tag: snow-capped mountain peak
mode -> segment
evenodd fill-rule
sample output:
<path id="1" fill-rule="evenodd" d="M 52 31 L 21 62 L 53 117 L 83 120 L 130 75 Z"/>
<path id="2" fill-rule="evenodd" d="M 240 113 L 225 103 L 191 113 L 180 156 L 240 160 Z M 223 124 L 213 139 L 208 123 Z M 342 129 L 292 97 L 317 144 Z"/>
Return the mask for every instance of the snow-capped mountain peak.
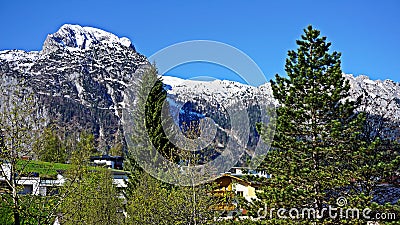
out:
<path id="1" fill-rule="evenodd" d="M 3 81 L 14 80 L 18 83 L 25 80 L 35 94 L 49 120 L 56 121 L 59 126 L 72 129 L 76 131 L 89 129 L 99 140 L 102 146 L 112 146 L 116 143 L 120 143 L 120 138 L 123 133 L 121 108 L 129 106 L 127 99 L 131 96 L 127 88 L 137 85 L 144 71 L 149 65 L 146 57 L 136 52 L 129 39 L 119 37 L 108 32 L 95 28 L 66 24 L 53 34 L 48 35 L 41 52 L 27 52 L 20 50 L 12 50 L 0 51 L 0 77 Z M 272 103 L 279 105 L 273 97 L 270 82 L 257 87 L 251 86 L 232 81 L 220 80 L 208 81 L 186 80 L 174 77 L 163 76 L 163 81 L 166 86 L 170 108 L 176 107 L 175 114 L 179 114 L 181 108 L 188 109 L 192 107 L 194 111 L 212 116 L 216 119 L 219 125 L 228 124 L 229 120 L 224 109 L 234 106 L 248 107 L 254 123 L 258 114 L 255 106 L 259 103 Z M 380 130 L 375 132 L 383 138 L 394 138 L 400 141 L 400 84 L 389 80 L 382 81 L 370 79 L 366 76 L 357 76 L 343 74 L 349 82 L 351 87 L 350 91 L 352 99 L 356 99 L 359 95 L 366 95 L 360 109 L 369 113 L 370 122 L 376 125 Z M 257 138 L 253 138 L 252 143 L 256 142 Z M 220 140 L 217 144 L 224 143 Z"/>
<path id="2" fill-rule="evenodd" d="M 45 53 L 53 52 L 56 49 L 61 48 L 65 48 L 69 50 L 84 49 L 89 49 L 95 45 L 104 45 L 112 47 L 113 46 L 120 46 L 134 48 L 131 42 L 128 38 L 124 37 L 120 38 L 113 34 L 103 30 L 97 28 L 89 27 L 84 27 L 77 25 L 65 24 L 56 32 L 48 35 L 43 46 L 42 52 Z"/>
<path id="3" fill-rule="evenodd" d="M 264 100 L 271 102 L 273 99 L 269 84 L 265 84 L 260 86 L 261 87 L 256 87 L 240 83 L 235 81 L 225 80 L 202 81 L 200 80 L 187 80 L 175 77 L 169 76 L 162 76 L 163 82 L 165 84 L 168 86 L 168 94 L 172 95 L 176 95 L 181 101 L 190 99 L 190 96 L 203 96 L 203 98 L 210 100 L 208 101 L 215 100 L 220 101 L 224 103 L 230 104 L 235 99 L 239 101 L 254 101 L 254 99 L 260 97 Z"/>

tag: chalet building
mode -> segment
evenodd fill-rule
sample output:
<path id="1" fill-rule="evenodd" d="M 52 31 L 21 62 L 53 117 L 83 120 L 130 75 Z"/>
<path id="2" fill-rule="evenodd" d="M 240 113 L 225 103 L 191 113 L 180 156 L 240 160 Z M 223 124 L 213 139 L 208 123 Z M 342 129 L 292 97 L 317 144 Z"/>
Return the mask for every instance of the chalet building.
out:
<path id="1" fill-rule="evenodd" d="M 217 186 L 213 189 L 212 193 L 215 197 L 219 197 L 224 200 L 217 204 L 214 209 L 221 212 L 221 219 L 227 219 L 231 218 L 236 215 L 241 215 L 240 217 L 245 218 L 247 213 L 246 209 L 240 207 L 240 201 L 247 201 L 251 202 L 257 199 L 256 193 L 260 186 L 259 184 L 249 181 L 233 175 L 229 173 L 224 173 L 212 181 Z"/>
<path id="2" fill-rule="evenodd" d="M 257 199 L 256 192 L 260 185 L 255 183 L 250 182 L 235 176 L 233 176 L 230 174 L 223 174 L 215 179 L 213 182 L 217 185 L 217 188 L 213 190 L 213 194 L 214 193 L 218 196 L 226 196 L 228 193 L 231 194 L 238 196 L 244 197 L 247 201 L 251 202 L 256 199 Z"/>

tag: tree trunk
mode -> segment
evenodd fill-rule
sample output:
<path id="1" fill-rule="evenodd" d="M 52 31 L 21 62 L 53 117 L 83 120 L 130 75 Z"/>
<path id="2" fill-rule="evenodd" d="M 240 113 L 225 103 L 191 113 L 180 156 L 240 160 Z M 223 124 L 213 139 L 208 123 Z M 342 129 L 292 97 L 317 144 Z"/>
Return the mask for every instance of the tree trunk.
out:
<path id="1" fill-rule="evenodd" d="M 18 209 L 14 209 L 14 225 L 20 225 L 20 215 L 18 211 Z"/>
<path id="2" fill-rule="evenodd" d="M 16 161 L 14 160 L 12 160 L 10 166 L 10 181 L 9 183 L 11 187 L 12 191 L 13 210 L 14 220 L 14 225 L 20 225 L 20 218 L 18 197 L 17 188 L 16 166 Z"/>

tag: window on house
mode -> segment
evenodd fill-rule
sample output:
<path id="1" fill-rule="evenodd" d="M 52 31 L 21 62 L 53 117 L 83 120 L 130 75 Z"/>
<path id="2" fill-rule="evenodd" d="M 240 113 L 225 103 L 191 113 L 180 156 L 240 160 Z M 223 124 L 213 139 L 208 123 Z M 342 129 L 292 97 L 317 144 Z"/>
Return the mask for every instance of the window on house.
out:
<path id="1" fill-rule="evenodd" d="M 19 194 L 25 194 L 23 195 L 32 194 L 33 190 L 33 185 L 23 185 L 23 190 L 20 191 Z"/>

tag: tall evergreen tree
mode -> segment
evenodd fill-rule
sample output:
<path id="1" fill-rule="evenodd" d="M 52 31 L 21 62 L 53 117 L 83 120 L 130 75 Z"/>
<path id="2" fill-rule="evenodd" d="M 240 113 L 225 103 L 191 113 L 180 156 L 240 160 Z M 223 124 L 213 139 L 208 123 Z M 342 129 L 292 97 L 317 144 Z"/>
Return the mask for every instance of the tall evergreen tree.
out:
<path id="1" fill-rule="evenodd" d="M 278 102 L 276 128 L 272 149 L 262 165 L 272 176 L 264 190 L 260 196 L 269 208 L 312 207 L 318 211 L 328 204 L 335 205 L 334 199 L 341 195 L 340 190 L 333 192 L 331 190 L 349 185 L 352 177 L 355 176 L 351 168 L 354 153 L 359 149 L 359 138 L 365 116 L 356 113 L 356 109 L 362 98 L 351 100 L 349 94 L 350 85 L 342 75 L 340 53 L 336 52 L 329 53 L 331 43 L 327 42 L 325 37 L 320 37 L 320 32 L 309 26 L 304 31 L 301 40 L 297 40 L 298 49 L 289 51 L 285 67 L 288 77 L 282 77 L 276 74 L 276 80 L 271 82 L 273 93 Z M 259 124 L 258 129 L 262 136 L 267 134 L 267 128 Z"/>
<path id="2" fill-rule="evenodd" d="M 127 224 L 206 224 L 213 221 L 214 216 L 214 212 L 210 210 L 214 201 L 207 191 L 210 185 L 204 185 L 200 187 L 180 187 L 168 184 L 156 178 L 152 177 L 140 168 L 134 156 L 143 157 L 150 160 L 157 160 L 157 154 L 161 154 L 165 158 L 175 164 L 181 160 L 187 162 L 191 156 L 180 154 L 178 149 L 169 141 L 164 131 L 162 120 L 162 116 L 163 104 L 168 104 L 166 101 L 167 93 L 161 79 L 157 75 L 157 71 L 155 66 L 151 66 L 143 75 L 141 80 L 137 84 L 134 95 L 136 100 L 135 108 L 133 113 L 134 123 L 134 129 L 131 129 L 133 146 L 129 146 L 126 163 L 130 172 L 130 177 L 127 190 L 127 211 L 128 215 Z M 153 146 L 157 151 L 150 151 Z M 168 110 L 168 105 L 164 106 Z M 166 176 L 174 176 L 169 174 Z"/>
<path id="3" fill-rule="evenodd" d="M 163 105 L 166 104 L 165 108 L 168 109 L 169 107 L 166 101 L 167 96 L 167 92 L 162 81 L 162 78 L 157 77 L 158 72 L 154 65 L 149 68 L 149 69 L 145 75 L 144 82 L 152 82 L 148 84 L 154 84 L 147 98 L 145 106 L 146 118 L 145 123 L 148 134 L 153 145 L 157 150 L 160 153 L 167 159 L 171 161 L 177 161 L 178 156 L 176 154 L 174 145 L 170 142 L 168 138 L 165 134 L 164 129 L 162 125 L 162 119 L 161 115 L 162 113 Z"/>
<path id="4" fill-rule="evenodd" d="M 156 154 L 160 154 L 170 161 L 177 161 L 177 157 L 174 153 L 174 148 L 173 144 L 169 142 L 164 132 L 161 121 L 162 108 L 167 94 L 162 82 L 161 78 L 158 77 L 156 66 L 152 65 L 146 69 L 141 78 L 136 84 L 134 93 L 130 93 L 134 96 L 136 104 L 131 116 L 133 119 L 133 128 L 131 129 L 132 135 L 131 133 L 132 146 L 129 146 L 125 161 L 126 169 L 130 171 L 130 180 L 129 178 L 127 193 L 131 192 L 139 181 L 143 169 L 138 165 L 137 158 L 156 160 L 157 155 L 154 155 L 150 148 L 153 146 L 157 150 Z"/>

